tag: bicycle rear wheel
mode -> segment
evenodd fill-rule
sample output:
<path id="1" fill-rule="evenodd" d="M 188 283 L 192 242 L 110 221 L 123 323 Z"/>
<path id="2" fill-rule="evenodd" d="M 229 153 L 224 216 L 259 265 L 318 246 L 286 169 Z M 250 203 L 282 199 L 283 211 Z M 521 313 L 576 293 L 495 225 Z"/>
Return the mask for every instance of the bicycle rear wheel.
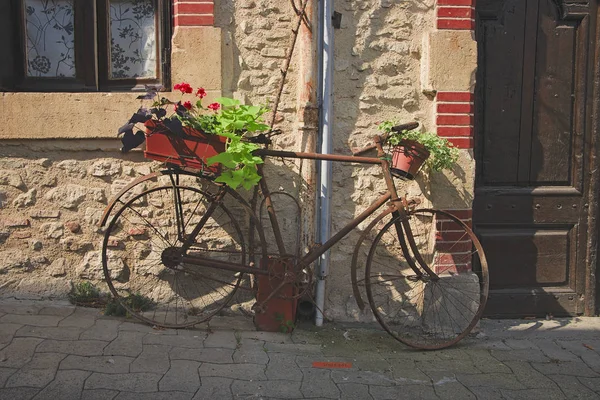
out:
<path id="1" fill-rule="evenodd" d="M 405 344 L 420 349 L 441 349 L 455 344 L 469 333 L 481 317 L 487 298 L 489 282 L 487 264 L 481 245 L 472 231 L 464 222 L 444 211 L 429 209 L 411 211 L 406 215 L 396 214 L 377 235 L 368 254 L 365 276 L 366 291 L 372 311 L 380 325 L 395 338 Z M 410 231 L 414 240 L 410 240 Z"/>
<path id="2" fill-rule="evenodd" d="M 243 215 L 237 215 L 223 203 L 217 203 L 210 215 L 205 215 L 214 201 L 214 196 L 209 190 L 183 186 L 172 185 L 153 188 L 131 198 L 115 214 L 106 230 L 102 250 L 102 261 L 105 278 L 111 292 L 129 314 L 145 322 L 162 327 L 179 328 L 194 325 L 207 320 L 225 307 L 233 297 L 242 280 L 242 274 L 222 269 L 183 264 L 179 259 L 183 242 L 203 217 L 207 218 L 187 253 L 246 266 L 247 260 L 246 248 L 241 226 L 244 220 Z"/>

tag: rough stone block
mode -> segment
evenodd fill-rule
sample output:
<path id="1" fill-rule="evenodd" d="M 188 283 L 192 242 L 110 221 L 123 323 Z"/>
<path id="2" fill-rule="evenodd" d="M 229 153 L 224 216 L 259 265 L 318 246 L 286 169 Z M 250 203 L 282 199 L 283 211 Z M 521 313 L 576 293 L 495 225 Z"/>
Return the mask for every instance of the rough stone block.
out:
<path id="1" fill-rule="evenodd" d="M 472 32 L 467 30 L 439 30 L 430 32 L 424 36 L 423 51 L 423 75 L 422 80 L 423 90 L 452 91 L 470 91 L 474 84 L 474 75 L 477 63 L 477 46 L 472 36 Z"/>

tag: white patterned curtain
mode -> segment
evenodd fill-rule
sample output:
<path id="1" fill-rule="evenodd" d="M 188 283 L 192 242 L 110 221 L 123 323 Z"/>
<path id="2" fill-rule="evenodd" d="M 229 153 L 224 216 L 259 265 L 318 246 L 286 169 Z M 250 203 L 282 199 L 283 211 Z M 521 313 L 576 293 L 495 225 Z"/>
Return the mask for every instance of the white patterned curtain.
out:
<path id="1" fill-rule="evenodd" d="M 110 16 L 111 58 L 110 62 L 111 70 L 110 75 L 112 79 L 143 78 L 156 78 L 157 69 L 156 48 L 156 15 L 155 2 L 151 0 L 110 0 Z"/>

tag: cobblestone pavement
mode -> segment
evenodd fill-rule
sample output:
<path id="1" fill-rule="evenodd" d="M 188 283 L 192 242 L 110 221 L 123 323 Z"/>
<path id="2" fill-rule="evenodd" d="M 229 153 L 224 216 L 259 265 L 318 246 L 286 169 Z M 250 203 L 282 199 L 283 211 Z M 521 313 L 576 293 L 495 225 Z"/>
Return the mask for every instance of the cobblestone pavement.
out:
<path id="1" fill-rule="evenodd" d="M 66 303 L 0 300 L 0 399 L 67 399 L 287 399 L 527 399 L 600 398 L 600 319 L 588 318 L 545 320 L 483 320 L 478 333 L 451 349 L 433 352 L 414 351 L 396 342 L 383 331 L 371 326 L 330 324 L 318 329 L 309 324 L 298 327 L 292 335 L 254 331 L 251 319 L 240 317 L 215 317 L 210 325 L 191 330 L 159 330 L 128 320 L 102 316 L 98 310 L 70 306 Z M 314 362 L 331 362 L 327 368 L 316 368 Z"/>

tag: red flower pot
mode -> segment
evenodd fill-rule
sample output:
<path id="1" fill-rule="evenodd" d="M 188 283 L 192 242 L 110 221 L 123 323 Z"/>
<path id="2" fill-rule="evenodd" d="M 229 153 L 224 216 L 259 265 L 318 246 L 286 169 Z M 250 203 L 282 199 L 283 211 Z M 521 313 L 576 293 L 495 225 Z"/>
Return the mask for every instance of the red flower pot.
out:
<path id="1" fill-rule="evenodd" d="M 149 120 L 144 124 L 146 128 L 146 149 L 144 153 L 146 158 L 180 166 L 203 171 L 206 174 L 219 175 L 221 168 L 220 164 L 208 166 L 207 159 L 220 153 L 225 151 L 226 138 L 218 135 L 210 135 L 187 126 L 183 128 L 185 135 L 182 137 L 174 136 L 164 125 L 154 120 Z"/>
<path id="2" fill-rule="evenodd" d="M 398 145 L 393 148 L 391 167 L 391 173 L 395 176 L 402 178 L 413 180 L 422 165 L 427 159 L 429 157 L 430 153 L 423 145 L 417 142 L 408 140 L 403 140 Z"/>

